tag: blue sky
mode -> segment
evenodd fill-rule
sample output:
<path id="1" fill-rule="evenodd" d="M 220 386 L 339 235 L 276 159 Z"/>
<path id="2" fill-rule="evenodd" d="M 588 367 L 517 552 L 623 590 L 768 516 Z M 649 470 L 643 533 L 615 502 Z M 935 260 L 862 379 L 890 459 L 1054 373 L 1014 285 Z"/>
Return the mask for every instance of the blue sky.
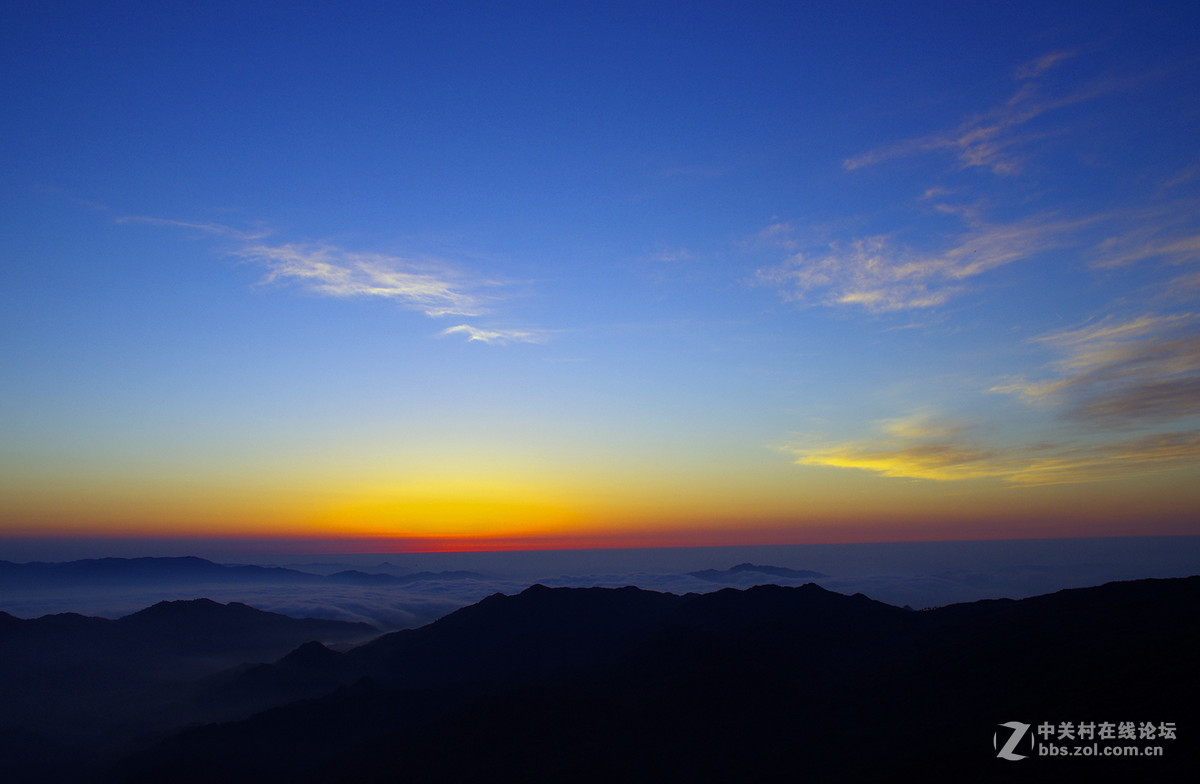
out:
<path id="1" fill-rule="evenodd" d="M 21 536 L 76 534 L 381 537 L 402 547 L 441 546 L 439 537 L 500 547 L 523 543 L 747 543 L 1195 532 L 1200 456 L 1200 219 L 1200 87 L 1193 4 L 691 4 L 272 4 L 10 3 L 0 17 L 2 213 L 0 531 Z"/>

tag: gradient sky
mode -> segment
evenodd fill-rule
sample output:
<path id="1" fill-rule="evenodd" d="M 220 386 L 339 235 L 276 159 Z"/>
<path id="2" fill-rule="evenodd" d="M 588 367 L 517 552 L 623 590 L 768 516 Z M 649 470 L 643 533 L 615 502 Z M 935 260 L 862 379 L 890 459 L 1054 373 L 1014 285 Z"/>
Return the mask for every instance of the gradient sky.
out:
<path id="1" fill-rule="evenodd" d="M 0 536 L 250 537 L 373 542 L 376 549 L 771 543 L 1200 533 L 1200 10 L 1196 3 L 1096 3 L 1081 3 L 370 3 L 4 3 L 0 23 Z"/>

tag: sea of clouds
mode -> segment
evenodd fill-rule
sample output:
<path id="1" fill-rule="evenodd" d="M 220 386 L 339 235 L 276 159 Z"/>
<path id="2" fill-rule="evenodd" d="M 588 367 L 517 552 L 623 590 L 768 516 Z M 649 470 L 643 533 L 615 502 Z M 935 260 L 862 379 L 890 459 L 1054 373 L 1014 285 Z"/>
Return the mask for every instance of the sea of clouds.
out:
<path id="1" fill-rule="evenodd" d="M 797 585 L 814 582 L 829 590 L 847 594 L 860 593 L 885 603 L 917 609 L 982 599 L 1019 598 L 1117 580 L 1190 576 L 1200 572 L 1200 537 L 1148 537 L 1144 538 L 682 548 L 494 553 L 253 556 L 245 559 L 211 558 L 219 562 L 284 567 L 320 576 L 348 569 L 414 579 L 399 585 L 358 586 L 329 581 L 306 584 L 173 583 L 169 580 L 134 587 L 9 589 L 0 599 L 0 610 L 25 619 L 64 611 L 116 619 L 163 600 L 206 598 L 223 603 L 241 602 L 263 610 L 290 615 L 367 622 L 384 631 L 421 626 L 494 593 L 515 594 L 537 582 L 552 587 L 620 587 L 628 585 L 679 594 L 767 584 Z M 782 577 L 750 570 L 727 572 L 731 567 L 745 563 L 816 572 L 823 576 Z M 707 570 L 726 572 L 717 579 L 704 579 L 691 573 Z"/>

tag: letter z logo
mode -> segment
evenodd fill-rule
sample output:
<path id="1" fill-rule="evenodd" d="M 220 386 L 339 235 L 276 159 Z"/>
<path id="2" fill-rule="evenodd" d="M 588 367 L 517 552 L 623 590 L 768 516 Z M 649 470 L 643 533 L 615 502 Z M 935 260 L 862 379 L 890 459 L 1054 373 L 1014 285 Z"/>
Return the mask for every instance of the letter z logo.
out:
<path id="1" fill-rule="evenodd" d="M 1014 761 L 1024 759 L 1026 755 L 1018 754 L 1013 751 L 1029 729 L 1031 725 L 1019 722 L 1013 721 L 1000 724 L 999 726 L 1011 729 L 1012 731 L 1006 743 L 998 750 L 997 758 Z M 994 734 L 993 743 L 995 749 L 998 745 L 998 731 Z"/>

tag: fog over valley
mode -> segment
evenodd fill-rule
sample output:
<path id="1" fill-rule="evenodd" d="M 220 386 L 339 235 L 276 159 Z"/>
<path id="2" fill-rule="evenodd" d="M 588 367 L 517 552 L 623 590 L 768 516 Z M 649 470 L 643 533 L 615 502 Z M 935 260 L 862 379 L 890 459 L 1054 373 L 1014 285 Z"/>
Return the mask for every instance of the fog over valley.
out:
<path id="1" fill-rule="evenodd" d="M 887 604 L 918 609 L 990 598 L 1018 598 L 1123 579 L 1189 576 L 1200 561 L 1200 539 L 1193 537 L 1150 537 L 1116 539 L 768 546 L 749 547 L 471 553 L 246 556 L 235 560 L 217 555 L 210 559 L 117 560 L 89 559 L 72 568 L 0 563 L 0 610 L 25 619 L 63 611 L 113 619 L 133 613 L 159 601 L 207 598 L 222 603 L 237 602 L 284 615 L 370 623 L 382 631 L 418 627 L 495 593 L 515 594 L 535 583 L 553 587 L 636 587 L 679 594 L 710 592 L 725 587 L 744 588 L 759 584 L 800 585 L 811 582 L 838 593 L 860 593 Z"/>

